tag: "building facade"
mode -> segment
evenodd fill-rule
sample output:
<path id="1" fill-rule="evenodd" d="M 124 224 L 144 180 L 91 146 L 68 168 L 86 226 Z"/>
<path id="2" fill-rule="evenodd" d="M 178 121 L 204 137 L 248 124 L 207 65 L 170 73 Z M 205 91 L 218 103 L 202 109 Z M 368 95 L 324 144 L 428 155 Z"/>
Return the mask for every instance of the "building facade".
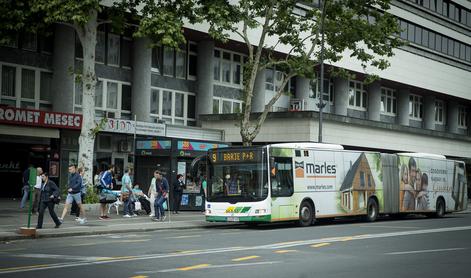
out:
<path id="1" fill-rule="evenodd" d="M 96 54 L 96 70 L 98 81 L 95 99 L 97 118 L 106 117 L 123 124 L 123 129 L 101 131 L 97 137 L 95 149 L 95 161 L 96 171 L 110 164 L 119 165 L 120 171 L 132 164 L 136 169 L 136 178 L 145 190 L 151 178 L 150 169 L 165 166 L 169 180 L 185 168 L 198 151 L 178 149 L 183 146 L 201 146 L 200 152 L 209 144 L 241 144 L 237 113 L 241 112 L 243 102 L 242 83 L 246 50 L 244 43 L 234 38 L 223 44 L 210 39 L 205 25 L 189 26 L 185 29 L 187 44 L 178 49 L 164 47 L 148 48 L 149 40 L 145 38 L 133 39 L 127 35 L 113 33 L 110 27 L 104 25 L 98 32 Z M 325 76 L 323 99 L 326 103 L 323 127 L 323 142 L 341 144 L 351 149 L 437 153 L 471 162 L 470 112 L 471 100 L 471 2 L 463 0 L 417 0 L 413 1 L 393 0 L 390 12 L 396 16 L 403 30 L 400 36 L 410 44 L 397 49 L 390 61 L 392 66 L 379 74 L 380 80 L 368 85 L 363 82 L 364 76 L 360 63 L 347 58 L 327 66 L 343 68 L 356 74 L 355 81 Z M 53 25 L 50 37 L 32 34 L 20 34 L 15 44 L 0 46 L 0 104 L 2 108 L 14 108 L 18 111 L 39 111 L 76 116 L 81 114 L 82 96 L 81 85 L 75 82 L 75 74 L 82 65 L 82 49 L 73 29 L 62 25 Z M 12 188 L 6 196 L 19 196 L 21 192 L 21 173 L 28 163 L 42 166 L 49 170 L 59 166 L 58 180 L 63 187 L 66 182 L 66 166 L 77 159 L 79 130 L 65 126 L 25 124 L 3 120 L 0 113 L 0 144 L 8 155 L 1 155 L 0 176 L 9 178 Z M 317 141 L 318 121 L 319 81 L 296 77 L 289 81 L 287 92 L 278 100 L 254 143 L 300 141 Z M 261 112 L 279 86 L 280 74 L 276 69 L 268 69 L 259 74 L 256 80 L 253 113 Z M 151 150 L 139 147 L 160 145 L 160 141 L 170 142 L 166 149 Z M 135 120 L 140 123 L 150 125 L 154 132 L 148 133 L 136 128 Z M 299 13 L 310 6 L 299 4 Z M 126 123 L 135 126 L 132 132 L 126 128 Z M 140 171 L 139 163 L 148 170 Z M 194 196 L 189 200 L 201 201 Z"/>

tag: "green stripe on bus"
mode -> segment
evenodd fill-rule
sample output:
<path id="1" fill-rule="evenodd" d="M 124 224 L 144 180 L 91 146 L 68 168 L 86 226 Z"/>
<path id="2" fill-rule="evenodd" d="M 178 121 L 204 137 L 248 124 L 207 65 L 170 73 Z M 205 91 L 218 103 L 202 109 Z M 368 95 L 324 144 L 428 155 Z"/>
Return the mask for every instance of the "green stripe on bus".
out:
<path id="1" fill-rule="evenodd" d="M 239 222 L 270 222 L 271 220 L 271 215 L 263 215 L 261 216 L 248 216 L 238 217 Z M 213 222 L 229 222 L 226 216 L 206 216 L 206 221 Z"/>

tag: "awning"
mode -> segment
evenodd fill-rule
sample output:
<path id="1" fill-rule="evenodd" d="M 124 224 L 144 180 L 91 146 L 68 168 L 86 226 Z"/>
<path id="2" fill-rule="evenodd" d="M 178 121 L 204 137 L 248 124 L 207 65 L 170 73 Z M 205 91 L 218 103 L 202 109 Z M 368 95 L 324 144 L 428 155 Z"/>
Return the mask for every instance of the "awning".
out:
<path id="1" fill-rule="evenodd" d="M 60 138 L 60 133 L 59 129 L 51 128 L 30 127 L 26 127 L 11 125 L 0 125 L 0 134 L 3 135 L 26 136 L 32 137 L 51 138 Z"/>

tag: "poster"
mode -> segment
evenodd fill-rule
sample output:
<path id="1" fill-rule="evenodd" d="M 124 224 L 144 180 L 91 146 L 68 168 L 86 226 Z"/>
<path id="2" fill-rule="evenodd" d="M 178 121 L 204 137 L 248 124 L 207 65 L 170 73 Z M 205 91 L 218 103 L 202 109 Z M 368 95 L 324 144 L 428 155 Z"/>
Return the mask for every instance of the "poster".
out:
<path id="1" fill-rule="evenodd" d="M 49 176 L 52 177 L 58 177 L 59 175 L 59 162 L 57 161 L 50 161 L 49 166 Z"/>
<path id="2" fill-rule="evenodd" d="M 202 196 L 196 196 L 195 201 L 195 206 L 197 207 L 202 206 Z"/>
<path id="3" fill-rule="evenodd" d="M 187 194 L 183 194 L 182 197 L 181 201 L 181 205 L 186 206 L 188 205 L 189 201 L 189 195 Z"/>

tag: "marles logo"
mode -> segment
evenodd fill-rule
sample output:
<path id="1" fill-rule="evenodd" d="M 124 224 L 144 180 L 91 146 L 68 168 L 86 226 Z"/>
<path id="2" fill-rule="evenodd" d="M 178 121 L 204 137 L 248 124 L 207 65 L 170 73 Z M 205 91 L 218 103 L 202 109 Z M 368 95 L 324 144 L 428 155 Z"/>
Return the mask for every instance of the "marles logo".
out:
<path id="1" fill-rule="evenodd" d="M 335 175 L 336 173 L 336 165 L 334 164 L 327 164 L 327 162 L 322 163 L 324 164 L 318 164 L 306 163 L 306 168 L 305 170 L 307 175 L 312 174 L 317 174 L 315 175 L 324 174 L 330 174 Z"/>

